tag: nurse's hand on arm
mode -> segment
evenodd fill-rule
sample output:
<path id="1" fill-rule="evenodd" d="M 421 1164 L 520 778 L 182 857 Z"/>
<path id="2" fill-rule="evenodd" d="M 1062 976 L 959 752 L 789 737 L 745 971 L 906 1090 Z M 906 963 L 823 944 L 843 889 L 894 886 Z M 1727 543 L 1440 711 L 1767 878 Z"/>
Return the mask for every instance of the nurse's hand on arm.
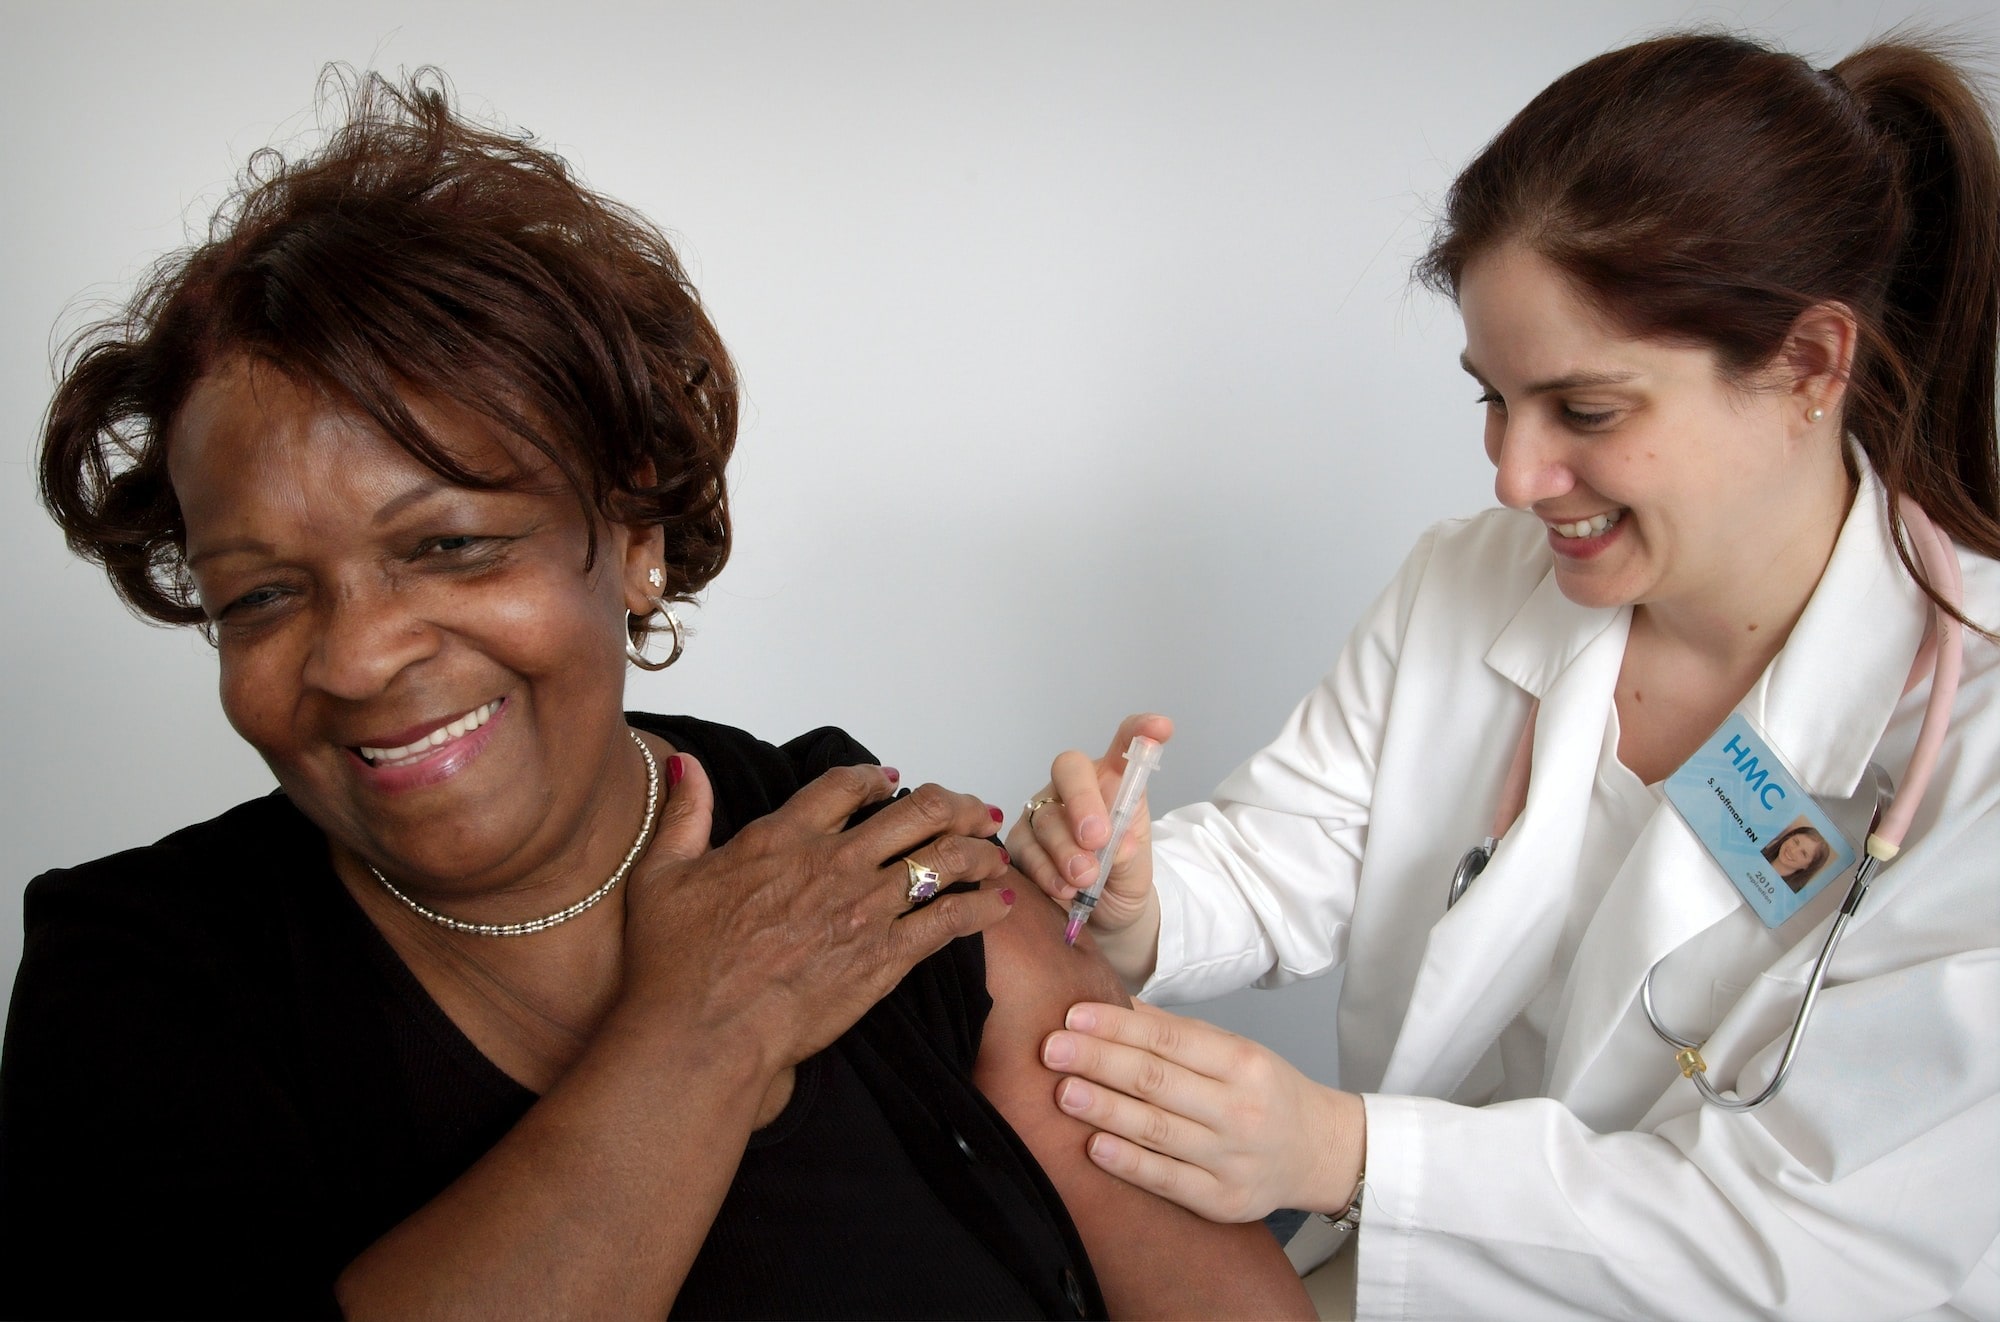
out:
<path id="1" fill-rule="evenodd" d="M 1282 1207 L 1337 1213 L 1351 1203 L 1363 1169 L 1366 1141 L 1362 1098 L 1315 1083 L 1266 1047 L 1221 1029 L 1137 1002 L 1129 1009 L 1085 1001 L 1069 1008 L 1065 1029 L 1050 1033 L 1043 1042 L 1043 1061 L 1050 1069 L 1068 1076 L 1054 1090 L 1058 1107 L 1098 1130 L 1086 1147 L 1097 1167 L 1217 1222 L 1251 1221 Z"/>
<path id="2" fill-rule="evenodd" d="M 1122 722 L 1105 755 L 1094 760 L 1079 750 L 1064 751 L 1052 764 L 1051 781 L 1030 800 L 1050 799 L 1048 805 L 1018 819 L 1006 840 L 1016 866 L 1052 898 L 1066 906 L 1097 878 L 1096 853 L 1110 837 L 1110 804 L 1125 769 L 1125 752 L 1136 734 L 1164 743 L 1172 737 L 1174 723 L 1163 715 L 1141 713 Z M 1136 988 L 1151 974 L 1156 957 L 1160 907 L 1153 887 L 1149 808 L 1143 804 L 1127 831 L 1100 899 L 1090 918 L 1090 928 L 1102 953 L 1129 986 Z"/>
<path id="3" fill-rule="evenodd" d="M 1097 957 L 1088 927 L 1072 949 L 1063 945 L 1064 913 L 1053 905 L 1025 894 L 1011 919 L 986 931 L 987 985 L 994 1002 L 983 1033 L 974 1079 L 1033 1153 L 1061 1196 L 1088 1251 L 1111 1316 L 1150 1318 L 1311 1318 L 1315 1314 L 1297 1275 L 1274 1238 L 1260 1225 L 1218 1224 L 1122 1180 L 1086 1155 L 1091 1131 L 1086 1121 L 1050 1106 L 1050 1091 L 1062 1082 L 1040 1059 L 1047 1031 L 1080 996 L 1125 1004 L 1116 974 Z"/>

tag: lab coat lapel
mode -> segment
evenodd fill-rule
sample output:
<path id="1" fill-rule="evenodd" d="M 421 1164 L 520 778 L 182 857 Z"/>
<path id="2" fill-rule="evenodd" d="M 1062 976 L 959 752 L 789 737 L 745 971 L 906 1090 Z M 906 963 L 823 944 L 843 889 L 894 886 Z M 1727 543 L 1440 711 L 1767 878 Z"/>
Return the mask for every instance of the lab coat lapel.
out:
<path id="1" fill-rule="evenodd" d="M 1738 709 L 1760 728 L 1810 792 L 1822 798 L 1844 799 L 1854 792 L 1902 696 L 1911 665 L 1928 624 L 1928 603 L 1896 558 L 1883 490 L 1863 461 L 1855 500 L 1820 584 L 1784 647 Z M 1885 768 L 1900 777 L 1902 766 Z"/>
<path id="2" fill-rule="evenodd" d="M 1810 793 L 1827 803 L 1852 796 L 1895 709 L 1925 624 L 1917 593 L 1894 557 L 1882 490 L 1864 464 L 1856 498 L 1822 579 L 1784 647 L 1738 708 L 1762 730 Z M 1672 970 L 1692 1004 L 1676 1007 L 1687 1030 L 1706 1025 L 1711 985 L 1769 967 L 1789 946 L 1802 961 L 1814 957 L 1819 944 L 1796 922 L 1769 933 L 1750 914 L 1740 895 L 1676 811 L 1664 801 L 1646 826 L 1607 893 L 1578 952 L 1553 1026 L 1549 1096 L 1571 1099 L 1616 1032 L 1632 1014 L 1646 970 L 1742 908 L 1752 930 L 1704 946 L 1704 957 Z"/>
<path id="3" fill-rule="evenodd" d="M 1566 1101 L 1577 1088 L 1580 1076 L 1598 1059 L 1610 1037 L 1627 1017 L 1647 968 L 1745 905 L 1735 887 L 1709 857 L 1704 846 L 1670 806 L 1662 802 L 1646 825 L 1606 894 L 1577 953 L 1551 1028 L 1551 1063 L 1547 1092 Z M 1704 1019 L 1708 1006 L 1705 998 L 1700 1007 Z M 1673 1022 L 1688 1023 L 1684 1014 Z"/>
<path id="4" fill-rule="evenodd" d="M 1406 1013 L 1380 1087 L 1383 1092 L 1450 1096 L 1459 1086 L 1506 1025 L 1547 980 L 1581 851 L 1579 807 L 1588 803 L 1623 650 L 1629 612 L 1580 608 L 1562 597 L 1551 572 L 1488 651 L 1487 664 L 1540 700 L 1528 797 L 1520 817 L 1499 846 L 1487 868 L 1429 933 Z"/>

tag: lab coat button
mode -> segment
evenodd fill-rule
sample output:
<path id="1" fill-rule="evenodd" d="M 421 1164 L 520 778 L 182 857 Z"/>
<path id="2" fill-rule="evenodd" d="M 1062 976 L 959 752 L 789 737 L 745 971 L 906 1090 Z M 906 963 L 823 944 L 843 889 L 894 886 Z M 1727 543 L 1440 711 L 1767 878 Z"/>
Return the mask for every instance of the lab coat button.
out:
<path id="1" fill-rule="evenodd" d="M 954 1129 L 951 1135 L 958 1148 L 968 1161 L 977 1161 L 976 1153 L 966 1138 Z"/>

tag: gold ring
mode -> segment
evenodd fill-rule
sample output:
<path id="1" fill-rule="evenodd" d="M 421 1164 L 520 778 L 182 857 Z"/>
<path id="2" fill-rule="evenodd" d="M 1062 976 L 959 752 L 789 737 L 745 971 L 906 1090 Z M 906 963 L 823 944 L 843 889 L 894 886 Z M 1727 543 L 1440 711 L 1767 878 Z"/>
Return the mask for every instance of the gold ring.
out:
<path id="1" fill-rule="evenodd" d="M 905 900 L 912 905 L 931 899 L 938 893 L 942 877 L 937 871 L 921 864 L 912 857 L 904 857 L 909 883 L 905 893 Z"/>
<path id="2" fill-rule="evenodd" d="M 1028 799 L 1024 805 L 1022 819 L 1032 831 L 1034 815 L 1038 810 L 1048 806 L 1060 803 L 1060 799 L 1055 794 L 1047 794 Z"/>

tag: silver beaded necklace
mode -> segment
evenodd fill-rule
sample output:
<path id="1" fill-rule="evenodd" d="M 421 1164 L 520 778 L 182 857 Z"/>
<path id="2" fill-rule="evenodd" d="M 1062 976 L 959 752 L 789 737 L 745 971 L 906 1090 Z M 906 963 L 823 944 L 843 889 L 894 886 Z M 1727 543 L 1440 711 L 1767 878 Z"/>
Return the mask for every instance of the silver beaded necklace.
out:
<path id="1" fill-rule="evenodd" d="M 641 737 L 628 728 L 627 733 L 642 754 L 647 770 L 647 807 L 639 832 L 617 869 L 601 886 L 584 898 L 554 913 L 538 918 L 519 922 L 499 924 L 467 922 L 438 913 L 402 892 L 371 864 L 364 864 L 371 875 L 390 894 L 418 915 L 433 923 L 453 930 L 481 936 L 510 937 L 530 934 L 560 925 L 590 909 L 612 892 L 628 874 L 649 843 L 657 819 L 659 806 L 659 771 L 654 757 Z"/>

